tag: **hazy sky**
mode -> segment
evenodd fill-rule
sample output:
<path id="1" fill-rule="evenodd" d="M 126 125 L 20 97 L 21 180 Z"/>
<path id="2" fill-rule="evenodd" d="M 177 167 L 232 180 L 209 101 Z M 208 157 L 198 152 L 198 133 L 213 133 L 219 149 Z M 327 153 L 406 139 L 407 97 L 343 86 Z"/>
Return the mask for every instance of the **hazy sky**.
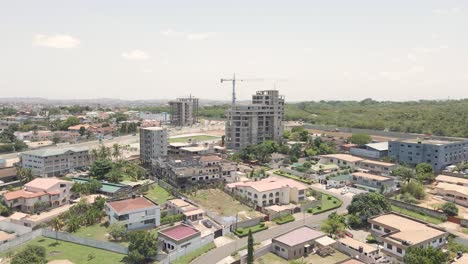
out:
<path id="1" fill-rule="evenodd" d="M 288 100 L 313 100 L 330 99 L 345 100 L 371 98 L 382 100 L 398 100 L 468 98 L 468 0 L 373 0 L 273 1 L 239 0 L 235 1 L 165 0 L 140 1 L 136 0 L 56 0 L 0 0 L 0 97 L 88 98 L 157 99 L 177 97 L 191 94 L 201 98 L 230 100 L 231 85 L 219 83 L 219 79 L 231 77 L 235 71 L 239 77 L 264 79 L 242 83 L 239 87 L 239 99 L 248 99 L 255 90 L 277 87 Z"/>

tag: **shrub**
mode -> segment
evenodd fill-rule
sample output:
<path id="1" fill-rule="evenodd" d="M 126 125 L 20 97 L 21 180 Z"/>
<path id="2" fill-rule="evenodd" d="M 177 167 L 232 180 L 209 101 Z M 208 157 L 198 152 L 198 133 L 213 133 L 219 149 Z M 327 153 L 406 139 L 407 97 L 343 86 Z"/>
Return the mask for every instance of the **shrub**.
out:
<path id="1" fill-rule="evenodd" d="M 443 212 L 450 216 L 457 216 L 459 211 L 457 206 L 452 202 L 446 202 L 442 207 Z"/>

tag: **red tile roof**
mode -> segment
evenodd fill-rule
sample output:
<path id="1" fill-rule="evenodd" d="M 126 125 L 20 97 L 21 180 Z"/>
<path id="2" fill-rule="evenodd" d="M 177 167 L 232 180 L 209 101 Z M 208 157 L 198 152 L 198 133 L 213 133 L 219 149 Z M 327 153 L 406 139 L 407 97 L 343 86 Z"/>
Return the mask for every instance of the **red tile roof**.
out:
<path id="1" fill-rule="evenodd" d="M 32 198 L 41 196 L 48 195 L 47 193 L 43 191 L 37 192 L 31 192 L 23 190 L 18 190 L 16 191 L 8 192 L 4 194 L 3 195 L 4 199 L 9 201 L 10 200 L 16 199 L 19 198 Z"/>
<path id="2" fill-rule="evenodd" d="M 139 197 L 137 198 L 133 198 L 122 200 L 111 202 L 106 203 L 115 210 L 117 213 L 121 214 L 126 212 L 153 207 L 158 206 L 149 200 L 143 197 Z"/>
<path id="3" fill-rule="evenodd" d="M 168 228 L 164 230 L 159 231 L 160 233 L 173 239 L 177 241 L 178 241 L 196 234 L 200 233 L 198 230 L 192 227 L 182 224 L 176 226 Z"/>

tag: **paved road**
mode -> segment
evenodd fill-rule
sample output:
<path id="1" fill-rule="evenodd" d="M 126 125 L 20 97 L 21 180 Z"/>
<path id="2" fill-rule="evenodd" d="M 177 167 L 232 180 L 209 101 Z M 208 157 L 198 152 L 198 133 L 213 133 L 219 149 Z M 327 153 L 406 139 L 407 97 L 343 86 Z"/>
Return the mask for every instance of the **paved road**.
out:
<path id="1" fill-rule="evenodd" d="M 343 202 L 342 206 L 337 209 L 317 215 L 308 215 L 304 218 L 283 225 L 275 226 L 271 228 L 253 235 L 255 241 L 260 242 L 281 235 L 301 226 L 305 225 L 314 226 L 319 226 L 323 221 L 327 219 L 329 214 L 336 212 L 342 214 L 347 212 L 346 208 L 350 203 L 353 198 L 348 195 L 341 195 L 318 187 L 310 184 L 311 188 L 340 198 Z M 198 258 L 192 263 L 197 264 L 216 263 L 224 258 L 237 251 L 241 248 L 247 245 L 247 237 L 239 239 L 220 247 L 212 250 Z"/>
<path id="2" fill-rule="evenodd" d="M 127 135 L 125 136 L 115 137 L 109 140 L 103 140 L 103 143 L 107 145 L 111 145 L 115 143 L 124 144 L 130 144 L 139 142 L 139 137 L 138 135 L 132 136 L 134 135 Z M 71 144 L 56 146 L 46 147 L 40 149 L 57 149 L 71 147 L 94 147 L 99 145 L 99 141 L 97 140 L 95 141 L 89 141 L 75 144 Z M 12 159 L 16 158 L 20 154 L 24 152 L 15 152 L 17 153 L 2 154 L 0 157 L 4 159 Z"/>

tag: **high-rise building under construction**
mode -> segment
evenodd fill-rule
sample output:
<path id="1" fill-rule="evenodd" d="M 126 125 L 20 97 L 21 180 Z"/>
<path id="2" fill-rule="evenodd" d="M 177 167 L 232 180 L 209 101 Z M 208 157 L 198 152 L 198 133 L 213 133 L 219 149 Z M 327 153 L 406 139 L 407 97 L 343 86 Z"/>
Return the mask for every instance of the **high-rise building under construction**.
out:
<path id="1" fill-rule="evenodd" d="M 170 121 L 171 125 L 176 126 L 190 126 L 198 123 L 198 117 L 199 99 L 191 96 L 184 98 L 178 98 L 172 101 L 169 101 L 170 111 Z"/>

